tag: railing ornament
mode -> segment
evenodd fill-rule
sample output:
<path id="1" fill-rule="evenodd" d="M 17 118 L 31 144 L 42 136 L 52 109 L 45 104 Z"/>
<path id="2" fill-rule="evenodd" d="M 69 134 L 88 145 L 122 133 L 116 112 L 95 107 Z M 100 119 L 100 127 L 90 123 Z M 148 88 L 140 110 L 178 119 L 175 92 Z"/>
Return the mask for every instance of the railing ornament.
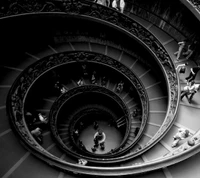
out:
<path id="1" fill-rule="evenodd" d="M 76 1 L 54 1 L 36 0 L 32 1 L 28 0 L 10 0 L 0 8 L 0 18 L 9 17 L 24 14 L 33 14 L 54 12 L 71 16 L 78 16 L 84 18 L 93 19 L 97 21 L 104 21 L 105 24 L 108 24 L 113 26 L 134 38 L 146 47 L 149 51 L 158 61 L 165 74 L 166 79 L 169 84 L 169 106 L 166 118 L 163 124 L 155 136 L 137 152 L 148 150 L 148 145 L 152 145 L 162 137 L 167 128 L 173 123 L 178 105 L 178 99 L 179 95 L 178 86 L 178 77 L 173 62 L 162 45 L 149 31 L 129 17 L 106 7 L 87 1 L 82 0 Z M 81 62 L 89 59 L 96 62 L 101 61 L 102 63 L 106 62 L 121 72 L 126 72 L 126 68 L 111 60 L 107 56 L 83 52 L 79 52 L 66 55 L 65 53 L 54 55 L 38 61 L 33 65 L 29 66 L 18 78 L 10 90 L 8 102 L 9 106 L 8 111 L 12 119 L 16 129 L 21 137 L 25 138 L 32 150 L 36 148 L 38 150 L 42 153 L 44 153 L 52 159 L 50 161 L 44 158 L 52 164 L 61 168 L 88 174 L 89 169 L 80 167 L 77 170 L 77 165 L 73 165 L 60 161 L 50 154 L 46 152 L 41 146 L 34 142 L 24 120 L 23 106 L 26 94 L 34 81 L 46 72 L 52 68 L 70 62 L 77 61 Z M 127 71 L 127 76 L 135 87 L 138 88 L 138 92 L 141 98 L 142 106 L 147 108 L 149 104 L 144 104 L 145 92 L 140 85 L 136 78 Z M 139 171 L 130 167 L 126 167 L 126 169 L 113 168 L 112 171 L 113 175 L 117 175 L 119 172 L 124 174 L 136 171 Z M 109 169 L 99 170 L 94 168 L 93 172 L 101 174 L 110 174 Z M 147 113 L 143 113 L 143 117 L 147 120 Z M 150 168 L 144 166 L 143 170 L 150 170 Z"/>

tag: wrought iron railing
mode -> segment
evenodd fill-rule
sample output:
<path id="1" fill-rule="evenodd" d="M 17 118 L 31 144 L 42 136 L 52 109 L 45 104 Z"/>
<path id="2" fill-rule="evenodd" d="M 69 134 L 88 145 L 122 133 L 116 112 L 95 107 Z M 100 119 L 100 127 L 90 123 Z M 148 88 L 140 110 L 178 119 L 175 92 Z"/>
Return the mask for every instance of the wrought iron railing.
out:
<path id="1" fill-rule="evenodd" d="M 195 9 L 200 13 L 200 1 L 198 0 L 186 0 L 191 4 L 192 4 Z"/>
<path id="2" fill-rule="evenodd" d="M 112 10 L 106 7 L 97 4 L 82 0 L 80 1 L 35 1 L 17 0 L 12 2 L 8 5 L 1 8 L 1 18 L 5 18 L 9 16 L 13 16 L 25 14 L 34 14 L 34 15 L 46 13 L 52 13 L 91 19 L 95 20 L 98 22 L 103 21 L 105 24 L 114 26 L 116 29 L 120 29 L 124 33 L 130 35 L 130 37 L 135 38 L 139 43 L 143 44 L 158 61 L 159 64 L 165 74 L 166 79 L 169 85 L 168 91 L 169 95 L 169 104 L 167 114 L 164 122 L 157 133 L 142 149 L 135 153 L 128 155 L 127 159 L 129 159 L 133 156 L 140 154 L 155 145 L 165 134 L 173 123 L 176 113 L 178 107 L 179 95 L 178 89 L 179 83 L 176 71 L 173 62 L 165 49 L 156 37 L 149 32 L 148 30 L 132 19 L 125 15 Z M 77 173 L 101 175 L 122 175 L 142 172 L 140 165 L 135 166 L 110 168 L 85 167 L 64 162 L 49 153 L 36 143 L 29 132 L 25 123 L 24 118 L 23 104 L 27 93 L 33 82 L 41 75 L 56 65 L 59 65 L 70 59 L 63 54 L 59 54 L 58 56 L 52 56 L 47 59 L 49 60 L 41 60 L 27 68 L 18 78 L 12 87 L 9 93 L 7 103 L 8 113 L 15 128 L 20 136 L 25 139 L 24 142 L 29 145 L 29 149 L 36 155 L 51 164 L 65 170 L 70 170 Z M 132 75 L 128 74 L 133 84 L 137 86 L 141 100 L 145 101 L 145 92 Z M 158 163 L 157 165 L 152 164 L 142 164 L 142 171 L 148 171 L 160 167 Z M 143 113 L 143 116 L 147 116 L 149 113 Z M 120 72 L 124 68 L 117 68 Z M 84 59 L 90 57 L 86 55 Z M 147 107 L 146 103 L 143 107 Z"/>
<path id="3" fill-rule="evenodd" d="M 73 98 L 73 95 L 76 95 L 84 93 L 84 95 L 89 92 L 95 93 L 98 94 L 98 93 L 103 95 L 111 99 L 117 103 L 123 112 L 124 117 L 126 124 L 126 130 L 123 141 L 122 142 L 119 147 L 123 147 L 129 134 L 130 126 L 130 114 L 128 110 L 128 109 L 124 103 L 120 98 L 120 97 L 111 91 L 103 87 L 101 87 L 94 85 L 82 85 L 84 86 L 74 88 L 65 93 L 56 100 L 52 107 L 50 114 L 50 124 L 52 132 L 54 136 L 59 143 L 66 152 L 70 152 L 71 155 L 75 155 L 76 157 L 80 157 L 80 155 L 76 155 L 78 154 L 72 152 L 63 142 L 59 135 L 57 125 L 59 124 L 56 124 L 58 119 L 57 116 L 60 109 L 64 104 L 65 103 L 72 98 Z M 94 162 L 101 161 L 101 156 L 105 161 L 105 158 L 114 156 L 114 154 L 106 156 L 100 155 L 95 155 L 89 152 L 85 152 L 81 157 L 91 161 L 93 160 Z M 71 132 L 73 132 L 74 126 L 73 128 L 73 123 L 78 121 L 72 117 L 70 122 L 69 123 L 72 128 L 70 128 Z M 86 108 L 82 110 L 81 111 L 82 114 L 87 112 L 88 108 Z M 142 133 L 145 127 L 141 128 L 140 137 Z M 90 108 L 91 111 L 95 110 L 95 106 L 94 108 Z M 145 115 L 144 119 L 148 118 Z M 116 147 L 116 154 L 118 149 Z M 97 105 L 98 106 L 96 109 L 101 107 Z M 97 156 L 100 159 L 96 159 Z M 142 121 L 145 122 L 146 124 L 146 121 Z"/>

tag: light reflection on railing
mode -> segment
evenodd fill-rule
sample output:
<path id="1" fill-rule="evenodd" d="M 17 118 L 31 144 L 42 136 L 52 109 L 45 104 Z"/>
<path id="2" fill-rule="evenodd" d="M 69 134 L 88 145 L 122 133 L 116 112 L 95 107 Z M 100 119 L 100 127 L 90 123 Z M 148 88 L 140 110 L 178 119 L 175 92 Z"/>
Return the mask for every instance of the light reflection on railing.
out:
<path id="1" fill-rule="evenodd" d="M 200 1 L 198 0 L 186 0 L 197 10 L 200 14 Z"/>

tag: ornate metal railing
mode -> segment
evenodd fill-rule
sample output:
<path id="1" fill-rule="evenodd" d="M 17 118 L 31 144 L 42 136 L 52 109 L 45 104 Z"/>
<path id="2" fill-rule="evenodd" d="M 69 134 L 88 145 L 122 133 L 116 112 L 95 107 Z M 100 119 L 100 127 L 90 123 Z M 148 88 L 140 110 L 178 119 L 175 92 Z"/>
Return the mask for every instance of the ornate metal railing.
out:
<path id="1" fill-rule="evenodd" d="M 104 107 L 97 105 L 90 105 L 92 106 L 87 107 L 89 106 L 79 109 L 82 110 L 77 112 L 79 116 L 87 115 L 89 113 L 95 113 L 99 114 L 104 113 L 108 113 L 113 119 L 117 119 L 113 113 L 108 109 Z M 77 126 L 80 122 L 80 121 L 81 120 L 76 118 L 72 120 L 70 124 L 70 131 L 72 139 L 74 144 L 77 148 L 78 149 L 80 149 L 77 144 L 76 138 L 75 140 L 74 137 L 74 131 Z M 126 131 L 124 137 L 124 138 L 119 146 L 115 148 L 112 152 L 113 153 L 117 152 L 122 145 L 124 145 L 124 144 L 127 139 L 130 129 L 129 121 L 128 117 L 124 117 L 126 124 Z M 111 152 L 108 152 L 103 155 L 109 156 L 110 154 L 111 156 Z M 98 157 L 95 153 L 94 154 L 90 154 L 90 156 Z M 99 155 L 100 157 L 102 156 L 100 155 Z"/>
<path id="2" fill-rule="evenodd" d="M 180 0 L 182 4 L 184 4 L 185 6 L 188 10 L 189 12 L 190 10 L 193 15 L 194 16 L 188 16 L 188 17 L 186 16 L 187 19 L 191 19 L 186 22 L 190 22 L 188 23 L 191 24 L 189 29 L 191 29 L 192 28 L 194 32 L 194 37 L 196 37 L 191 40 L 198 40 L 200 39 L 199 32 L 200 31 L 199 26 L 195 25 L 198 24 L 199 24 L 200 18 L 200 2 L 197 0 Z"/>
<path id="3" fill-rule="evenodd" d="M 70 100 L 73 96 L 83 94 L 84 92 L 84 95 L 89 92 L 102 94 L 107 97 L 110 98 L 118 104 L 123 112 L 124 118 L 126 120 L 126 124 L 127 126 L 125 135 L 123 140 L 119 147 L 123 147 L 125 143 L 129 133 L 130 127 L 130 114 L 128 109 L 124 103 L 118 95 L 107 89 L 106 88 L 93 85 L 85 85 L 83 86 L 74 88 L 65 93 L 58 98 L 54 103 L 51 109 L 50 114 L 50 124 L 52 132 L 55 138 L 58 142 L 62 149 L 67 150 L 65 151 L 71 154 L 69 155 L 74 155 L 77 157 L 82 157 L 91 162 L 92 160 L 97 162 L 100 161 L 100 157 L 102 157 L 105 161 L 105 157 L 109 157 L 110 156 L 96 155 L 96 156 L 93 154 L 89 152 L 85 152 L 85 154 L 81 156 L 71 151 L 63 142 L 59 135 L 57 126 L 57 122 L 58 118 L 57 116 L 62 106 Z M 76 119 L 71 118 L 74 119 L 68 122 L 76 122 Z M 114 152 L 110 157 L 115 156 Z M 147 116 L 145 116 L 144 119 L 147 119 Z M 144 127 L 141 129 L 144 130 Z M 99 159 L 96 159 L 97 156 Z M 146 101 L 147 103 L 147 99 L 146 97 Z M 84 109 L 87 110 L 87 108 Z M 82 110 L 83 114 L 85 111 L 83 112 Z M 74 125 L 72 124 L 71 124 L 69 125 Z M 142 133 L 143 132 L 139 133 L 142 134 Z M 119 149 L 120 148 L 116 149 L 119 150 Z"/>
<path id="4" fill-rule="evenodd" d="M 14 16 L 27 13 L 37 15 L 37 13 L 55 13 L 91 19 L 98 21 L 104 21 L 105 24 L 111 25 L 119 29 L 124 33 L 128 34 L 146 47 L 152 55 L 154 55 L 165 74 L 169 87 L 169 104 L 167 114 L 164 122 L 157 133 L 142 149 L 144 151 L 148 149 L 159 141 L 169 129 L 173 122 L 176 114 L 179 98 L 178 85 L 178 79 L 174 65 L 168 54 L 160 42 L 156 38 L 156 37 L 149 32 L 147 30 L 132 19 L 124 15 L 114 11 L 106 7 L 86 1 L 80 0 L 82 1 L 35 1 L 18 0 L 9 2 L 7 6 L 2 6 L 0 17 Z M 30 146 L 29 149 L 41 158 L 49 163 L 62 169 L 71 170 L 71 171 L 85 174 L 108 175 L 120 175 L 141 172 L 141 167 L 137 166 L 110 168 L 100 169 L 96 167 L 85 167 L 64 162 L 49 153 L 36 143 L 29 132 L 24 121 L 24 117 L 23 106 L 26 95 L 33 82 L 41 75 L 55 66 L 65 62 L 67 58 L 64 54 L 60 54 L 57 56 L 52 56 L 45 60 L 38 61 L 37 63 L 27 68 L 18 78 L 10 90 L 7 104 L 8 113 L 15 128 L 20 136 L 26 139 L 25 142 Z M 139 89 L 142 101 L 145 97 L 145 91 L 143 91 L 141 85 L 137 86 L 138 85 L 134 78 L 131 79 Z M 147 171 L 155 168 L 155 165 L 144 164 L 142 171 Z M 119 71 L 124 69 L 118 68 Z M 143 113 L 143 115 L 147 115 L 147 113 Z M 37 153 L 39 149 L 40 153 Z M 85 57 L 83 60 L 89 56 Z"/>
<path id="5" fill-rule="evenodd" d="M 198 0 L 187 0 L 188 2 L 192 4 L 195 9 L 200 13 L 200 1 Z"/>
<path id="6" fill-rule="evenodd" d="M 32 139 L 31 134 L 29 139 L 28 137 L 30 133 L 27 128 L 24 118 L 24 105 L 26 98 L 26 96 L 30 88 L 33 84 L 39 77 L 53 68 L 69 63 L 76 62 L 93 62 L 102 64 L 107 65 L 120 72 L 124 75 L 137 90 L 139 97 L 141 101 L 142 111 L 142 121 L 140 130 L 137 136 L 134 141 L 134 143 L 141 137 L 147 121 L 148 117 L 148 98 L 145 90 L 140 81 L 133 72 L 131 72 L 128 68 L 116 61 L 104 55 L 88 52 L 67 52 L 65 53 L 55 54 L 42 59 L 29 67 L 24 71 L 16 82 L 13 86 L 10 92 L 9 96 L 8 107 L 10 108 L 8 112 L 11 114 L 12 121 L 13 123 L 24 139 L 30 140 L 29 145 L 33 142 L 35 147 L 36 143 Z M 132 147 L 127 147 L 123 152 L 124 152 Z M 59 109 L 57 104 L 55 110 Z M 26 133 L 26 137 L 23 137 L 24 133 Z M 122 103 L 122 100 L 117 102 Z M 69 94 L 67 91 L 66 96 Z M 40 146 L 37 147 L 41 150 Z M 58 103 L 61 103 L 60 99 Z M 124 105 L 124 111 L 126 108 Z M 16 114 L 20 112 L 20 115 Z M 52 125 L 55 125 L 53 121 Z M 133 142 L 132 144 L 129 146 L 133 146 Z M 66 95 L 64 94 L 61 97 Z M 120 157 L 117 158 L 120 160 Z"/>

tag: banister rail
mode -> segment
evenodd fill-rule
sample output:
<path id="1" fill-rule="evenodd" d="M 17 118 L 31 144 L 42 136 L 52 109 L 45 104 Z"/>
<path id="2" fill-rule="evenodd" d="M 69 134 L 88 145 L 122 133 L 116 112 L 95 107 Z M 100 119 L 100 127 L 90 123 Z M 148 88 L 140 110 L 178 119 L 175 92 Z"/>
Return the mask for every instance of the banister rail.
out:
<path id="1" fill-rule="evenodd" d="M 190 11 L 194 14 L 199 21 L 200 21 L 200 2 L 197 0 L 180 0 Z"/>
<path id="2" fill-rule="evenodd" d="M 103 6 L 90 2 L 82 0 L 80 1 L 72 1 L 40 1 L 17 1 L 9 6 L 9 9 L 0 17 L 12 16 L 16 16 L 24 14 L 32 14 L 33 15 L 49 13 L 59 14 L 91 19 L 113 26 L 135 39 L 146 47 L 153 56 L 157 59 L 160 66 L 165 74 L 166 79 L 169 85 L 168 91 L 169 95 L 169 104 L 167 114 L 163 124 L 155 136 L 144 146 L 143 151 L 145 151 L 154 145 L 165 135 L 172 124 L 173 124 L 178 106 L 180 94 L 178 90 L 179 82 L 175 67 L 171 59 L 165 49 L 156 37 L 135 21 L 127 16 Z M 160 163 L 154 164 L 146 163 L 142 165 L 123 167 L 112 167 L 108 168 L 102 167 L 96 167 L 82 166 L 68 163 L 59 159 L 46 151 L 34 141 L 27 129 L 24 119 L 23 106 L 26 95 L 33 82 L 44 72 L 43 70 L 49 70 L 54 64 L 52 61 L 53 57 L 50 57 L 48 62 L 46 61 L 39 61 L 41 66 L 39 66 L 41 71 L 38 71 L 37 66 L 32 65 L 21 74 L 11 88 L 8 96 L 7 105 L 9 116 L 18 133 L 22 138 L 26 138 L 26 142 L 29 146 L 29 150 L 42 159 L 51 165 L 58 167 L 62 169 L 84 174 L 107 175 L 125 175 L 144 172 L 158 168 Z M 65 56 L 61 54 L 60 58 L 55 58 L 58 63 L 65 60 Z M 141 149 L 136 154 L 142 154 Z M 128 155 L 130 160 L 131 155 Z M 143 95 L 142 99 L 144 99 Z"/>

